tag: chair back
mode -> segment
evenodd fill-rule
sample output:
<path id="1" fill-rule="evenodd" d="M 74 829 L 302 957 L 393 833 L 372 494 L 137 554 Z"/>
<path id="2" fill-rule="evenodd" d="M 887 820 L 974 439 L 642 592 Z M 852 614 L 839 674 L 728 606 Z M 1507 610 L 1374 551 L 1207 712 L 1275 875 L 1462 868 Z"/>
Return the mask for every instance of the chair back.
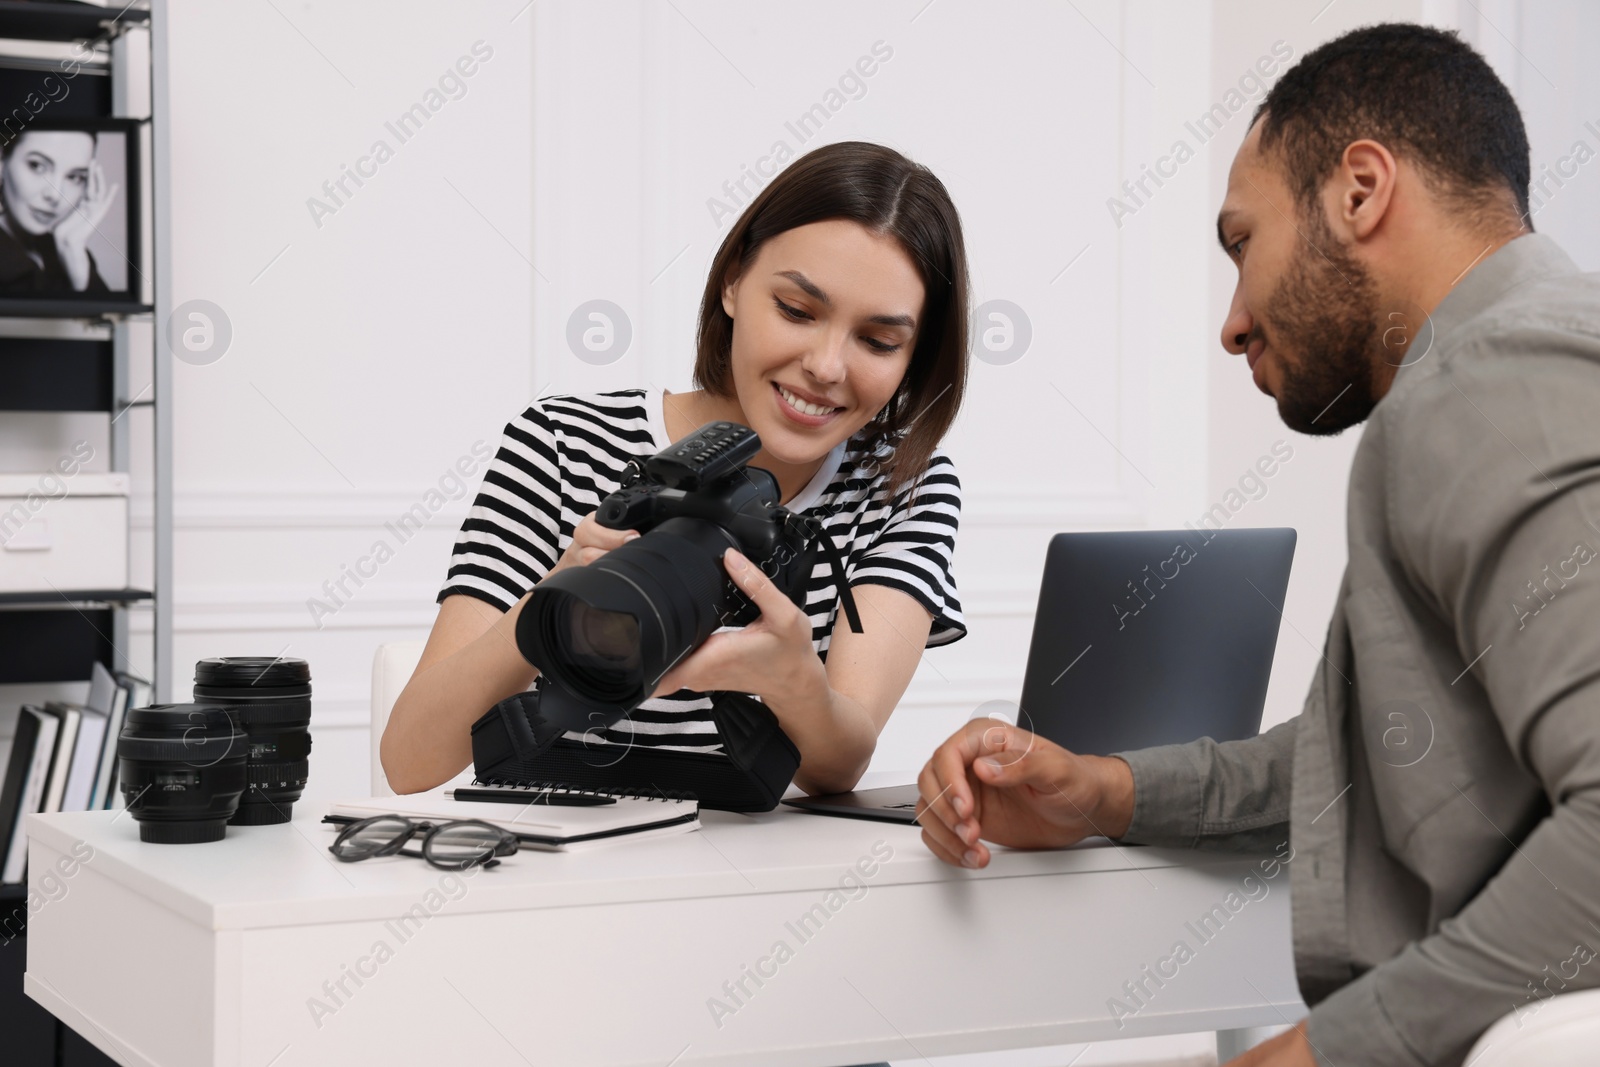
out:
<path id="1" fill-rule="evenodd" d="M 1546 999 L 1531 1001 L 1511 1014 L 1503 1017 L 1481 1036 L 1464 1062 L 1475 1067 L 1542 1067 L 1595 1062 L 1600 1048 L 1600 988 L 1559 994 Z"/>
<path id="2" fill-rule="evenodd" d="M 379 646 L 373 659 L 371 698 L 371 783 L 373 796 L 395 796 L 386 779 L 380 757 L 380 745 L 382 736 L 392 709 L 399 695 L 415 671 L 426 643 L 420 639 L 386 643 Z"/>

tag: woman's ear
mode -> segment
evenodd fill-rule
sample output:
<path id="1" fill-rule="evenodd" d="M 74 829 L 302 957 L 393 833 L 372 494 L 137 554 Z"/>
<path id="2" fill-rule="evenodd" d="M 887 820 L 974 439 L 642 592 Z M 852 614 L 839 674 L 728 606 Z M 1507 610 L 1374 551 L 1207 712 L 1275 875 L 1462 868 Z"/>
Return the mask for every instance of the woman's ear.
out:
<path id="1" fill-rule="evenodd" d="M 735 317 L 734 312 L 739 282 L 739 276 L 731 273 L 724 281 L 722 292 L 722 307 L 731 320 Z"/>

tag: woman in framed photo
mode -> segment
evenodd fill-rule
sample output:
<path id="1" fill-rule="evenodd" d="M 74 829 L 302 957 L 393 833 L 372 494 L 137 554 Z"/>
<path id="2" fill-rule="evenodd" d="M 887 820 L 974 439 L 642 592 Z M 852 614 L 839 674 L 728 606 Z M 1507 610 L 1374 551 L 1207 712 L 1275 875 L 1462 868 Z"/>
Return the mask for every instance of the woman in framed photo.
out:
<path id="1" fill-rule="evenodd" d="M 76 298 L 112 295 L 96 267 L 88 243 L 116 200 L 119 184 L 107 178 L 97 156 L 97 135 L 89 130 L 26 130 L 0 147 L 0 295 L 49 298 L 56 297 Z"/>
<path id="2" fill-rule="evenodd" d="M 966 633 L 951 566 L 960 509 L 960 488 L 952 460 L 937 445 L 954 421 L 964 393 L 968 339 L 968 272 L 959 217 L 942 183 L 927 169 L 884 146 L 849 141 L 816 149 L 780 172 L 746 208 L 715 256 L 701 300 L 694 391 L 675 394 L 655 387 L 538 399 L 510 421 L 455 547 L 435 624 L 417 670 L 395 704 L 380 746 L 387 779 L 399 793 L 436 787 L 469 765 L 471 723 L 500 700 L 531 687 L 537 672 L 516 651 L 515 623 L 536 584 L 554 571 L 589 564 L 638 534 L 600 527 L 592 512 L 619 484 L 630 462 L 648 457 L 715 419 L 756 429 L 763 449 L 750 464 L 775 474 L 784 506 L 818 520 L 839 551 L 864 627 L 835 627 L 840 595 L 830 566 L 818 561 L 799 607 L 734 550 L 722 559 L 729 575 L 762 612 L 748 627 L 722 629 L 670 670 L 651 699 L 612 726 L 584 735 L 596 745 L 646 745 L 714 753 L 721 747 L 705 692 L 750 692 L 766 702 L 802 755 L 795 782 L 811 794 L 849 790 L 865 770 L 883 728 L 927 647 L 953 642 Z"/>

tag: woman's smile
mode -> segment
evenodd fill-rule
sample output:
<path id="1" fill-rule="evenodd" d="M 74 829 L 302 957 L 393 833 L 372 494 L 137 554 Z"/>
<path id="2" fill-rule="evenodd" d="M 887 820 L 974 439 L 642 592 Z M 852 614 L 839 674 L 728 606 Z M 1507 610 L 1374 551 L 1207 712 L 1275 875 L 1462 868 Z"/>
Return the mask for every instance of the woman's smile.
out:
<path id="1" fill-rule="evenodd" d="M 773 387 L 776 404 L 786 417 L 798 425 L 812 428 L 826 426 L 845 411 L 847 407 L 830 405 L 822 398 L 790 388 L 774 381 Z"/>

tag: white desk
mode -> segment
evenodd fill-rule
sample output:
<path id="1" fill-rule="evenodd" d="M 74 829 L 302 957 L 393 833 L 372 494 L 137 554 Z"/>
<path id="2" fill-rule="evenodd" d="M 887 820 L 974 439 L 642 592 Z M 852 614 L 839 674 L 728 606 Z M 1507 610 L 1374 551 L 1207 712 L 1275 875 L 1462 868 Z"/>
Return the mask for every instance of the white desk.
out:
<path id="1" fill-rule="evenodd" d="M 1272 1025 L 1303 1014 L 1290 960 L 1288 872 L 1281 872 L 1203 943 L 1190 926 L 1244 885 L 1259 859 L 1091 844 L 1061 852 L 1004 852 L 980 873 L 947 868 L 926 852 L 912 827 L 814 816 L 786 809 L 757 817 L 707 813 L 700 832 L 573 854 L 524 852 L 463 883 L 415 858 L 340 864 L 325 851 L 333 836 L 310 811 L 288 826 L 231 828 L 222 843 L 146 846 L 126 813 L 68 813 L 28 819 L 33 887 L 73 848 L 94 850 L 29 921 L 26 992 L 120 1063 L 133 1067 L 472 1064 L 476 1067 L 705 1064 L 815 1067 L 1116 1038 Z M 1131 979 L 1154 992 L 1119 1028 L 1107 1005 Z M 1159 988 L 1145 975 L 1182 939 L 1194 952 Z M 849 898 L 827 896 L 861 859 L 873 872 Z M 420 915 L 401 925 L 396 918 L 420 904 Z M 825 917 L 796 925 L 817 904 Z"/>

